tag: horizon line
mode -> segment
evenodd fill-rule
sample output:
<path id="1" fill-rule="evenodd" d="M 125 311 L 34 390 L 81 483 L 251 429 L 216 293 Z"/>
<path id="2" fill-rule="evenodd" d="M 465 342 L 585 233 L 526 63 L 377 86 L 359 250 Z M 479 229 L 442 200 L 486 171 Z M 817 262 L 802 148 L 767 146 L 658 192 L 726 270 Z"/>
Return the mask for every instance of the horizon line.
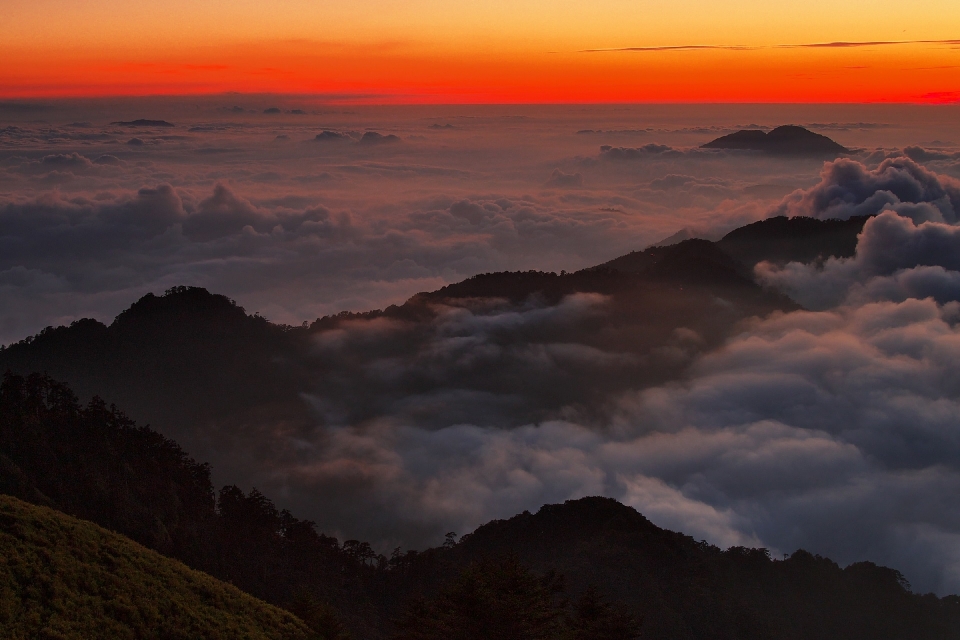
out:
<path id="1" fill-rule="evenodd" d="M 226 97 L 247 98 L 263 97 L 312 99 L 331 106 L 380 107 L 411 106 L 455 106 L 459 107 L 478 106 L 583 106 L 630 105 L 643 106 L 666 105 L 734 105 L 743 106 L 804 105 L 849 105 L 960 106 L 960 91 L 947 91 L 929 92 L 911 100 L 829 100 L 807 101 L 777 100 L 606 100 L 590 101 L 575 100 L 567 101 L 465 101 L 399 100 L 379 102 L 356 101 L 346 100 L 333 94 L 294 92 L 227 92 L 169 93 L 111 93 L 95 94 L 85 93 L 50 95 L 41 94 L 5 97 L 0 94 L 0 113 L 11 108 L 17 109 L 32 102 L 38 107 L 51 103 L 75 100 L 86 100 L 189 99 Z M 387 96 L 381 93 L 369 95 L 382 98 Z"/>

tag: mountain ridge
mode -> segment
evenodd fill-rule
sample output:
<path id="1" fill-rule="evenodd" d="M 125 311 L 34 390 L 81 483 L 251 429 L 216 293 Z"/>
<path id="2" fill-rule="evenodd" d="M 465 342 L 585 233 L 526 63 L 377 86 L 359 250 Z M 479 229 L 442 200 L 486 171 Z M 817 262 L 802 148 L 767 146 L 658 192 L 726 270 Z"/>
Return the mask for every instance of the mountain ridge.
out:
<path id="1" fill-rule="evenodd" d="M 536 513 L 527 512 L 484 524 L 447 552 L 464 565 L 488 555 L 514 553 L 538 572 L 553 568 L 567 576 L 572 594 L 584 593 L 592 584 L 605 583 L 605 594 L 645 620 L 642 637 L 697 638 L 852 638 L 960 637 L 960 596 L 938 598 L 913 594 L 900 572 L 868 562 L 856 562 L 843 569 L 828 559 L 799 549 L 783 560 L 774 560 L 766 549 L 735 547 L 723 550 L 678 532 L 657 527 L 636 510 L 605 497 L 587 497 L 541 507 Z"/>
<path id="2" fill-rule="evenodd" d="M 480 274 L 384 309 L 326 316 L 304 326 L 283 326 L 249 313 L 227 297 L 195 287 L 175 287 L 160 295 L 146 294 L 107 325 L 91 318 L 50 329 L 0 350 L 0 370 L 25 375 L 40 371 L 68 384 L 84 404 L 95 396 L 107 398 L 212 466 L 216 484 L 256 486 L 271 493 L 290 490 L 287 506 L 330 529 L 338 525 L 337 490 L 315 497 L 284 486 L 274 470 L 296 463 L 294 442 L 312 442 L 329 428 L 349 424 L 361 428 L 385 419 L 432 430 L 460 423 L 507 429 L 554 420 L 572 420 L 591 429 L 609 424 L 621 395 L 683 380 L 691 364 L 741 331 L 744 321 L 801 308 L 798 303 L 753 281 L 750 264 L 730 256 L 721 243 L 691 240 L 674 246 L 652 248 L 571 273 L 533 271 Z M 748 232 L 737 247 L 755 258 L 777 261 L 792 255 L 771 239 L 794 237 L 796 227 L 826 224 L 802 218 Z M 427 532 L 398 535 L 386 522 L 375 522 L 353 535 L 374 541 L 400 538 L 408 544 L 426 545 Z M 810 256 L 833 252 L 815 233 L 799 243 Z M 855 246 L 858 227 L 841 225 L 844 241 Z M 404 374 L 391 374 L 400 365 Z"/>
<path id="3" fill-rule="evenodd" d="M 653 248 L 572 273 L 512 272 L 481 274 L 435 291 L 416 294 L 403 304 L 361 313 L 343 313 L 320 318 L 305 327 L 285 327 L 248 313 L 226 297 L 193 287 L 174 287 L 161 296 L 147 294 L 107 325 L 91 319 L 77 320 L 68 327 L 47 328 L 37 335 L 0 349 L 0 369 L 22 373 L 42 371 L 68 383 L 83 399 L 99 395 L 110 398 L 205 458 L 214 450 L 188 424 L 212 424 L 209 439 L 228 426 L 234 437 L 255 434 L 264 415 L 283 421 L 295 429 L 309 429 L 315 420 L 312 407 L 303 401 L 303 394 L 316 393 L 316 371 L 331 377 L 323 384 L 344 399 L 364 389 L 365 397 L 341 409 L 353 422 L 371 419 L 406 394 L 415 392 L 428 382 L 386 389 L 357 369 L 356 378 L 343 376 L 356 368 L 357 359 L 346 359 L 338 373 L 334 362 L 319 360 L 312 345 L 317 336 L 359 322 L 389 319 L 413 349 L 442 321 L 444 308 L 462 308 L 481 315 L 508 308 L 553 307 L 572 294 L 598 294 L 605 297 L 605 321 L 589 315 L 540 337 L 658 358 L 662 365 L 640 366 L 611 375 L 611 391 L 629 385 L 644 386 L 679 376 L 685 361 L 666 359 L 656 349 L 675 340 L 675 327 L 687 327 L 701 337 L 704 348 L 718 345 L 737 323 L 748 317 L 800 308 L 784 296 L 760 287 L 750 278 L 750 269 L 707 241 L 691 240 L 670 247 Z M 590 386 L 569 381 L 571 394 L 547 381 L 529 402 L 501 420 L 537 421 L 552 418 L 569 399 L 588 407 L 592 402 Z M 487 392 L 511 382 L 508 378 L 489 377 L 476 372 L 462 383 Z M 226 473 L 244 468 L 249 462 L 225 453 L 215 462 Z M 643 268 L 624 268 L 622 262 L 643 261 Z M 530 339 L 519 329 L 509 340 Z M 165 402 L 164 395 L 176 394 L 179 403 Z M 500 308 L 487 302 L 503 299 Z"/>

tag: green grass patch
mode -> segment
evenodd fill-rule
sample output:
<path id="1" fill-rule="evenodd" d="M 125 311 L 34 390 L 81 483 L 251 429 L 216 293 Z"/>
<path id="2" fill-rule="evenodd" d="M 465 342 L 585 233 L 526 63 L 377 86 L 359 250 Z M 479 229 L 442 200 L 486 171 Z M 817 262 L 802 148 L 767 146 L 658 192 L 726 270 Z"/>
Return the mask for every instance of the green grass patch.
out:
<path id="1" fill-rule="evenodd" d="M 288 612 L 267 604 L 231 586 L 148 549 L 120 535 L 45 507 L 35 506 L 9 496 L 0 496 L 0 625 L 5 639 L 112 639 L 214 640 L 309 639 L 313 635 L 303 622 Z"/>

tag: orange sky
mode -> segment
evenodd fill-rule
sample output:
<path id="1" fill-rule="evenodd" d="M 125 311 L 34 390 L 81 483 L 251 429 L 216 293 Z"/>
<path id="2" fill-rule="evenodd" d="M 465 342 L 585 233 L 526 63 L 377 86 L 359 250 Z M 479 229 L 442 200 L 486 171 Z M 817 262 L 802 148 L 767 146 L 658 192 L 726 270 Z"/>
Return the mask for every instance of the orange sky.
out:
<path id="1" fill-rule="evenodd" d="M 960 102 L 960 2 L 939 0 L 826 3 L 816 0 L 773 3 L 756 0 L 647 2 L 612 0 L 584 2 L 526 0 L 448 3 L 431 0 L 356 0 L 352 1 L 280 0 L 276 2 L 176 0 L 164 3 L 108 0 L 83 4 L 70 0 L 6 0 L 11 5 L 0 26 L 0 95 L 7 97 L 219 93 L 224 91 L 315 94 L 347 102 L 793 102 Z M 787 47 L 834 42 L 910 42 L 836 47 Z M 706 46 L 717 48 L 614 51 L 625 48 Z"/>

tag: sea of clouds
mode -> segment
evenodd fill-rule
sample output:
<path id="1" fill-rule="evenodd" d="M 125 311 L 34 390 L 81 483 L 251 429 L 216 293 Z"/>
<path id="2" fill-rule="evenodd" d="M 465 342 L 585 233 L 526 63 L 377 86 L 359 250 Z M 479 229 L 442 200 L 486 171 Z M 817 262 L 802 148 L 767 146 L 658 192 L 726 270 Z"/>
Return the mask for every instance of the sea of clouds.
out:
<path id="1" fill-rule="evenodd" d="M 445 531 L 467 532 L 485 521 L 571 498 L 602 493 L 634 506 L 656 523 L 720 545 L 766 546 L 778 554 L 804 548 L 845 563 L 866 559 L 901 569 L 917 590 L 957 593 L 960 580 L 960 144 L 955 107 L 933 115 L 901 107 L 773 108 L 412 108 L 352 110 L 290 105 L 234 105 L 222 100 L 200 104 L 34 105 L 0 112 L 0 342 L 13 342 L 44 327 L 87 316 L 107 321 L 144 293 L 182 284 L 205 286 L 279 322 L 294 324 L 339 311 L 379 308 L 480 272 L 527 269 L 572 271 L 639 249 L 685 229 L 711 239 L 744 224 L 776 214 L 840 218 L 869 214 L 854 257 L 815 264 L 757 265 L 757 281 L 791 296 L 805 308 L 740 324 L 718 348 L 705 348 L 697 332 L 680 330 L 666 345 L 684 365 L 683 375 L 629 388 L 605 382 L 613 372 L 638 365 L 618 344 L 555 329 L 585 323 L 603 310 L 603 296 L 574 296 L 555 306 L 450 308 L 439 315 L 413 344 L 407 328 L 382 318 L 352 321 L 315 337 L 317 362 L 337 362 L 345 378 L 375 381 L 381 403 L 319 384 L 304 398 L 316 415 L 316 427 L 294 433 L 268 427 L 244 448 L 274 452 L 253 460 L 247 475 L 220 480 L 253 485 L 337 535 L 411 547 L 439 543 Z M 699 150 L 700 143 L 757 122 L 808 124 L 854 150 L 836 161 Z M 570 393 L 566 404 L 541 383 L 563 379 L 567 370 L 594 393 Z M 109 123 L 159 114 L 175 127 L 135 127 Z M 525 420 L 532 405 L 546 407 L 536 420 Z M 370 406 L 361 419 L 348 407 Z"/>

